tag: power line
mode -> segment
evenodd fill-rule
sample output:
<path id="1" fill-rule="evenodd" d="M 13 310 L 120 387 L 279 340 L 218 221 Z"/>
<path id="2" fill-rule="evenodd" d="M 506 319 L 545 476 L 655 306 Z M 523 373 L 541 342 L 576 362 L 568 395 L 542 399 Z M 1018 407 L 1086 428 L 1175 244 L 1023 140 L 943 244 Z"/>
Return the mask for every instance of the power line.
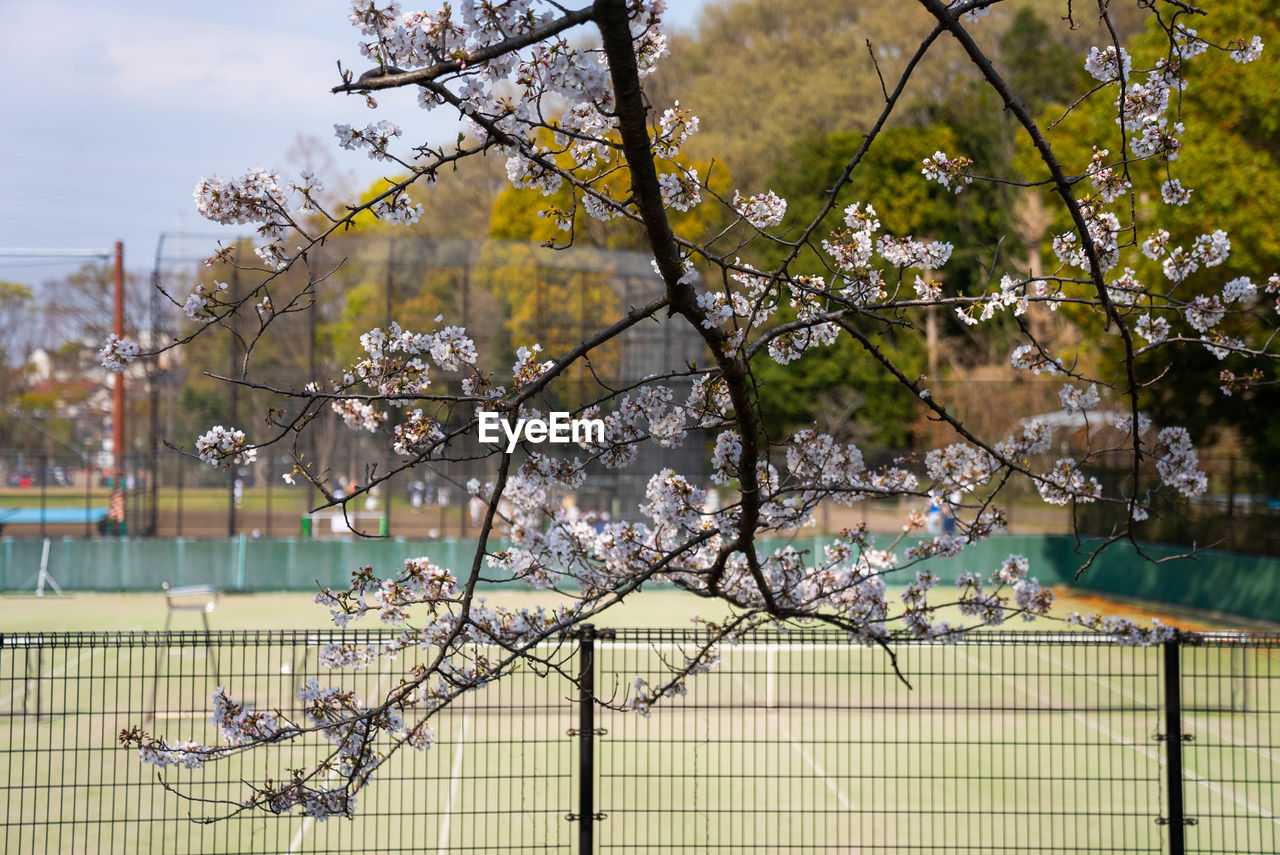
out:
<path id="1" fill-rule="evenodd" d="M 23 248 L 0 248 L 0 258 L 47 259 L 91 259 L 104 260 L 112 258 L 113 250 L 105 250 L 74 248 L 43 248 L 39 249 Z"/>
<path id="2" fill-rule="evenodd" d="M 69 264 L 81 264 L 86 257 L 81 257 L 69 257 L 56 260 L 39 260 L 15 263 L 0 259 L 0 269 L 9 270 L 28 270 L 53 269 L 64 267 Z M 88 257 L 92 260 L 97 260 L 96 258 Z"/>

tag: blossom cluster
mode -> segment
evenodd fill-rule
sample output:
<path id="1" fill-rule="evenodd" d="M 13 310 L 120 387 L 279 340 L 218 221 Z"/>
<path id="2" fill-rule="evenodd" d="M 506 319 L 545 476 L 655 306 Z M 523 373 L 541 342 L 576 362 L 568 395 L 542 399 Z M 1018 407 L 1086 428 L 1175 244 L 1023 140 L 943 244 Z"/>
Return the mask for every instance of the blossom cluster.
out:
<path id="1" fill-rule="evenodd" d="M 394 439 L 392 447 L 396 454 L 403 456 L 413 456 L 426 453 L 430 449 L 444 440 L 445 436 L 434 419 L 424 415 L 422 410 L 418 408 L 407 412 L 404 421 L 394 426 Z"/>
<path id="2" fill-rule="evenodd" d="M 257 166 L 242 176 L 225 180 L 216 175 L 200 179 L 194 191 L 197 211 L 208 220 L 223 224 L 257 224 L 257 234 L 263 242 L 255 247 L 255 254 L 272 269 L 282 269 L 288 262 L 284 239 L 290 228 L 296 227 L 290 215 L 291 209 L 306 210 L 313 205 L 309 191 L 300 193 L 295 189 L 292 195 L 302 197 L 298 202 L 292 202 L 290 190 L 300 185 L 282 186 L 280 175 Z"/>
<path id="3" fill-rule="evenodd" d="M 200 459 L 204 462 L 222 469 L 253 462 L 257 456 L 257 449 L 249 444 L 243 430 L 215 425 L 196 439 L 195 446 Z"/>
<path id="4" fill-rule="evenodd" d="M 128 364 L 133 362 L 139 356 L 140 350 L 138 343 L 115 334 L 111 334 L 98 353 L 98 359 L 100 364 L 109 371 L 113 373 L 121 373 Z"/>
<path id="5" fill-rule="evenodd" d="M 922 173 L 926 179 L 933 180 L 958 194 L 967 186 L 973 183 L 973 160 L 963 156 L 949 158 L 943 151 L 937 151 L 930 157 L 924 159 Z"/>
<path id="6" fill-rule="evenodd" d="M 1065 505 L 1071 502 L 1088 503 L 1096 501 L 1102 494 L 1101 484 L 1093 477 L 1087 477 L 1082 473 L 1076 460 L 1070 457 L 1059 458 L 1052 468 L 1037 479 L 1037 488 L 1042 498 L 1046 503 L 1056 505 Z"/>
<path id="7" fill-rule="evenodd" d="M 1159 432 L 1158 437 L 1159 446 L 1164 452 L 1157 461 L 1157 468 L 1163 484 L 1172 487 L 1185 496 L 1194 497 L 1203 494 L 1207 487 L 1207 475 L 1198 469 L 1198 456 L 1187 430 L 1181 427 L 1166 427 Z"/>
<path id="8" fill-rule="evenodd" d="M 369 158 L 377 160 L 392 160 L 387 148 L 394 139 L 402 135 L 402 128 L 386 120 L 368 124 L 365 129 L 355 129 L 351 125 L 339 124 L 334 125 L 334 132 L 342 148 L 352 150 L 367 148 Z"/>
<path id="9" fill-rule="evenodd" d="M 1118 643 L 1125 646 L 1148 646 L 1162 643 L 1175 639 L 1177 632 L 1175 628 L 1163 623 L 1157 618 L 1151 618 L 1151 627 L 1141 627 L 1131 619 L 1115 616 L 1104 616 L 1099 613 L 1092 613 L 1085 616 L 1073 611 L 1067 613 L 1065 620 L 1068 624 L 1080 626 L 1095 630 L 1111 637 Z"/>
<path id="10" fill-rule="evenodd" d="M 732 206 L 744 219 L 757 229 L 764 229 L 776 226 L 782 223 L 787 207 L 786 200 L 769 191 L 744 198 L 735 190 Z"/>
<path id="11" fill-rule="evenodd" d="M 461 327 L 447 326 L 435 332 L 413 332 L 392 321 L 386 329 L 375 328 L 361 335 L 360 344 L 366 355 L 350 366 L 340 381 L 333 384 L 333 392 L 342 393 L 361 383 L 375 394 L 399 406 L 407 406 L 415 397 L 426 393 L 431 384 L 428 360 L 444 371 L 459 371 L 474 365 L 478 357 L 474 342 Z M 357 398 L 339 398 L 331 404 L 349 426 L 372 431 L 387 418 L 386 413 L 378 411 L 371 402 Z"/>
<path id="12" fill-rule="evenodd" d="M 700 127 L 700 119 L 690 111 L 681 107 L 678 99 L 671 107 L 666 109 L 660 118 L 658 128 L 653 139 L 654 152 L 659 158 L 674 159 L 691 136 L 697 133 Z"/>
<path id="13" fill-rule="evenodd" d="M 211 304 L 218 300 L 221 293 L 225 292 L 228 286 L 226 282 L 215 282 L 211 289 L 206 290 L 203 283 L 198 283 L 183 305 L 184 314 L 191 320 L 199 322 L 208 322 L 214 318 L 209 311 Z"/>

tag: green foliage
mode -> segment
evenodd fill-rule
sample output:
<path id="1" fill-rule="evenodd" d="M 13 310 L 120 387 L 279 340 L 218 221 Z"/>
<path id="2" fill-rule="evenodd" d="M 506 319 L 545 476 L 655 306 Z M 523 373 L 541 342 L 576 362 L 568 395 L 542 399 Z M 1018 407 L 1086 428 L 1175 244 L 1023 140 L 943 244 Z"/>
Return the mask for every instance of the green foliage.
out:
<path id="1" fill-rule="evenodd" d="M 509 365 L 518 347 L 540 344 L 545 355 L 553 358 L 572 349 L 597 329 L 601 318 L 617 318 L 624 311 L 610 271 L 598 268 L 575 270 L 538 265 L 538 259 L 545 251 L 527 243 L 493 242 L 486 246 L 478 273 L 481 285 L 501 305 L 502 325 L 501 334 L 494 348 Z M 615 379 L 620 371 L 621 342 L 614 340 L 592 350 L 590 364 L 579 362 L 570 367 L 564 376 L 566 381 L 550 393 L 563 395 L 553 403 L 568 408 L 584 405 L 596 390 L 595 379 Z M 608 261 L 606 256 L 601 258 L 602 266 Z"/>
<path id="2" fill-rule="evenodd" d="M 539 251 L 532 244 L 564 245 L 571 240 L 579 253 L 586 247 L 647 251 L 647 241 L 639 224 L 620 218 L 604 223 L 594 220 L 579 208 L 571 234 L 558 226 L 555 213 L 574 209 L 573 188 L 565 183 L 554 194 L 544 195 L 539 190 L 508 187 L 496 197 L 490 221 L 490 244 L 485 247 L 480 271 L 481 285 L 502 305 L 504 340 L 495 350 L 510 357 L 518 347 L 539 343 L 548 355 L 562 354 L 583 340 L 601 319 L 618 318 L 624 309 L 612 275 L 606 270 L 574 271 L 539 266 Z M 622 346 L 615 340 L 593 350 L 590 365 L 578 363 L 568 369 L 565 387 L 576 390 L 558 404 L 569 408 L 589 401 L 594 379 L 618 377 Z M 674 233 L 694 239 L 723 228 L 729 217 L 722 207 L 704 193 L 703 202 L 686 211 L 668 211 Z M 696 170 L 701 181 L 709 183 L 711 194 L 732 196 L 727 170 L 704 163 L 694 163 L 682 155 L 658 165 L 663 172 L 679 168 Z M 630 172 L 624 165 L 602 164 L 595 190 L 621 201 L 630 193 Z M 600 264 L 608 265 L 607 255 L 600 257 Z"/>
<path id="3" fill-rule="evenodd" d="M 702 131 L 690 141 L 689 153 L 696 158 L 728 164 L 746 194 L 763 191 L 777 163 L 799 138 L 822 138 L 833 133 L 869 127 L 884 103 L 871 50 L 887 80 L 899 73 L 920 40 L 932 28 L 932 18 L 916 4 L 851 4 L 842 0 L 755 0 L 708 6 L 695 36 L 673 38 L 670 57 L 662 63 L 653 90 L 659 103 L 677 99 L 702 118 Z M 939 68 L 925 67 L 911 98 L 942 84 L 946 77 Z M 949 44 L 940 43 L 938 50 L 952 50 Z"/>
<path id="4" fill-rule="evenodd" d="M 341 305 L 330 307 L 331 316 L 317 324 L 317 345 L 320 350 L 330 355 L 337 364 L 349 365 L 359 359 L 363 351 L 359 343 L 360 336 L 373 328 L 384 326 L 384 299 L 382 286 L 371 279 L 361 279 L 344 285 Z"/>
<path id="5" fill-rule="evenodd" d="M 793 431 L 816 424 L 821 430 L 846 441 L 853 441 L 890 449 L 910 448 L 914 443 L 912 426 L 920 412 L 919 400 L 895 381 L 887 378 L 882 366 L 847 336 L 842 336 L 833 347 L 814 349 L 786 367 L 769 360 L 761 360 L 753 369 L 765 424 L 776 442 L 785 439 Z M 876 345 L 913 377 L 923 372 L 925 360 L 919 335 L 894 336 L 891 332 L 876 333 Z"/>
<path id="6" fill-rule="evenodd" d="M 1168 165 L 1144 163 L 1129 167 L 1137 185 L 1155 188 L 1169 176 L 1195 191 L 1189 206 L 1166 206 L 1157 195 L 1140 195 L 1136 207 L 1138 243 L 1149 235 L 1155 217 L 1170 234 L 1170 245 L 1188 247 L 1197 236 L 1222 228 L 1231 238 L 1231 256 L 1223 266 L 1199 269 L 1176 289 L 1179 299 L 1220 292 L 1225 282 L 1246 274 L 1259 286 L 1271 272 L 1280 271 L 1280 237 L 1271 214 L 1280 208 L 1280 62 L 1273 48 L 1280 43 L 1280 28 L 1256 0 L 1222 0 L 1207 19 L 1178 19 L 1218 46 L 1258 33 L 1267 47 L 1261 59 L 1243 68 L 1215 48 L 1188 63 L 1188 87 L 1175 107 L 1187 127 L 1178 159 Z M 1194 386 L 1186 383 L 1159 383 L 1145 389 L 1140 403 L 1157 423 L 1184 425 L 1198 444 L 1209 444 L 1235 434 L 1255 463 L 1273 473 L 1280 458 L 1280 435 L 1270 417 L 1280 400 L 1272 387 L 1244 391 L 1225 398 L 1215 385 Z M 1082 172 L 1089 156 L 1086 141 L 1113 139 L 1111 158 L 1119 157 L 1113 88 L 1107 88 L 1078 109 L 1057 128 L 1053 138 L 1071 172 Z M 1221 368 L 1246 373 L 1233 357 L 1220 361 L 1201 348 L 1179 346 L 1158 348 L 1140 365 L 1143 379 L 1168 370 L 1171 376 L 1212 376 Z M 1138 81 L 1167 51 L 1167 39 L 1154 22 L 1132 48 L 1134 76 Z M 1133 262 L 1140 282 L 1169 284 L 1157 263 L 1138 256 Z M 1269 301 L 1261 299 L 1257 311 L 1270 313 Z M 1114 351 L 1118 343 L 1112 338 L 1103 343 Z M 1280 488 L 1280 475 L 1273 477 L 1272 489 Z M 1063 232 L 1067 225 L 1060 221 L 1054 228 Z"/>
<path id="7" fill-rule="evenodd" d="M 1007 81 L 1033 115 L 1040 114 L 1047 106 L 1066 104 L 1079 95 L 1086 78 L 1080 59 L 1057 35 L 1047 21 L 1028 5 L 1019 9 L 1009 27 L 999 41 L 1001 62 Z M 1001 121 L 1003 111 L 986 112 L 991 121 Z"/>
<path id="8" fill-rule="evenodd" d="M 691 157 L 727 165 L 745 194 L 765 190 L 778 165 L 798 139 L 818 139 L 840 132 L 865 133 L 885 106 L 881 80 L 891 90 L 921 41 L 937 22 L 917 3 L 850 3 L 845 0 L 724 0 L 707 6 L 695 33 L 671 39 L 671 54 L 646 86 L 655 104 L 664 106 L 677 99 L 702 119 L 702 129 L 686 147 Z M 1076 5 L 1075 18 L 1069 25 L 1060 21 L 1068 6 L 1059 0 L 1025 0 L 1015 15 L 1002 3 L 971 29 L 989 55 L 999 58 L 1002 71 L 1029 85 L 1028 96 L 1033 99 L 1083 91 L 1072 88 L 1089 45 L 1111 40 L 1094 15 Z M 934 43 L 895 110 L 895 120 L 919 127 L 930 124 L 940 108 L 959 105 L 975 91 L 984 90 L 954 40 L 945 36 Z M 1127 39 L 1146 16 L 1137 4 L 1110 4 L 1120 39 Z M 990 151 L 965 135 L 962 153 L 979 160 Z M 983 104 L 988 116 L 1000 119 L 1002 104 Z M 1048 32 L 1033 23 L 1032 17 L 1048 24 Z"/>
<path id="9" fill-rule="evenodd" d="M 910 9 L 787 0 L 780 2 L 742 2 L 709 9 L 695 40 L 675 42 L 669 72 L 672 94 L 702 117 L 704 131 L 691 141 L 690 151 L 705 156 L 714 151 L 750 182 L 760 182 L 788 200 L 790 212 L 813 212 L 821 205 L 864 141 L 862 133 L 884 106 L 876 64 L 890 87 L 929 22 Z M 938 150 L 973 158 L 975 174 L 1011 178 L 1019 130 L 986 84 L 975 77 L 927 72 L 908 90 L 897 121 L 882 131 L 814 237 L 820 239 L 839 224 L 840 211 L 851 202 L 871 202 L 889 234 L 950 242 L 956 250 L 941 277 L 947 294 L 980 295 L 1003 269 L 1026 273 L 1025 252 L 1018 235 L 1020 194 L 1007 185 L 977 182 L 958 195 L 922 178 L 921 161 Z M 818 421 L 828 428 L 893 447 L 911 443 L 911 425 L 920 415 L 919 401 L 897 382 L 884 382 L 881 365 L 858 345 L 844 338 L 834 347 L 810 353 L 794 367 L 765 364 L 758 372 L 760 401 L 772 424 L 788 431 Z M 977 29 L 1013 84 L 1034 111 L 1059 109 L 1085 87 L 1081 57 L 1094 33 L 1086 27 L 1060 38 L 1045 21 L 1061 13 L 1051 3 L 1033 2 L 1012 15 L 995 14 Z M 940 370 L 1003 358 L 1016 325 L 1008 318 L 987 323 L 975 334 L 948 312 L 940 312 Z M 925 372 L 928 360 L 919 334 L 895 336 L 884 322 L 859 317 L 854 323 L 910 376 Z M 816 258 L 800 256 L 791 273 L 829 274 Z M 780 263 L 784 252 L 774 246 L 753 260 L 767 267 Z M 747 135 L 739 132 L 743 115 L 762 116 Z M 794 213 L 783 224 L 794 231 L 804 225 Z M 955 49 L 946 39 L 930 50 L 946 53 Z M 894 320 L 919 324 L 921 317 L 905 315 Z M 909 296 L 912 282 L 890 284 L 905 288 Z"/>
<path id="10" fill-rule="evenodd" d="M 572 240 L 573 245 L 648 252 L 648 245 L 642 227 L 631 220 L 619 218 L 603 224 L 579 210 L 574 220 L 572 234 L 560 228 L 554 215 L 558 211 L 573 210 L 573 188 L 564 183 L 556 192 L 548 196 L 535 189 L 518 189 L 508 185 L 495 197 L 488 233 L 492 239 L 564 244 Z M 724 227 L 728 218 L 723 208 L 704 195 L 703 202 L 687 211 L 669 210 L 668 214 L 673 231 L 679 236 L 695 240 Z M 674 171 L 675 167 L 697 171 L 700 183 L 707 183 L 712 194 L 722 197 L 732 196 L 732 186 L 728 172 L 722 165 L 693 161 L 680 154 L 674 161 L 659 161 L 660 172 Z M 602 164 L 594 188 L 611 199 L 624 200 L 630 192 L 632 182 L 626 165 Z M 567 169 L 572 163 L 566 155 L 562 160 Z"/>
<path id="11" fill-rule="evenodd" d="M 965 148 L 958 133 L 949 125 L 937 124 L 924 128 L 894 128 L 882 131 L 838 198 L 831 215 L 816 236 L 820 238 L 841 225 L 840 219 L 844 206 L 856 202 L 873 204 L 886 233 L 901 237 L 952 242 L 956 248 L 944 274 L 950 289 L 958 293 L 981 293 L 988 278 L 985 270 L 1006 227 L 1007 216 L 992 185 L 979 182 L 958 195 L 921 176 L 921 162 L 935 151 L 960 152 Z M 863 144 L 863 136 L 851 133 L 839 133 L 800 141 L 780 165 L 772 181 L 778 193 L 789 200 L 789 211 L 815 211 Z M 795 215 L 790 215 L 786 225 L 802 226 Z"/>
<path id="12" fill-rule="evenodd" d="M 207 378 L 203 378 L 199 381 L 184 385 L 179 394 L 179 410 L 181 414 L 182 428 L 177 431 L 181 437 L 194 436 L 206 430 L 212 424 L 225 424 L 229 414 L 227 397 L 223 386 Z"/>
<path id="13" fill-rule="evenodd" d="M 7 372 L 28 355 L 23 352 L 26 336 L 22 335 L 23 330 L 30 327 L 30 313 L 33 308 L 33 292 L 28 286 L 18 283 L 0 280 L 0 371 Z"/>
<path id="14" fill-rule="evenodd" d="M 28 307 L 33 297 L 32 289 L 28 286 L 20 283 L 0 280 L 0 312 L 21 311 Z"/>
<path id="15" fill-rule="evenodd" d="M 936 125 L 924 129 L 900 128 L 885 130 L 874 142 L 816 238 L 839 226 L 842 209 L 855 201 L 874 205 L 885 232 L 895 236 L 952 242 L 957 249 L 943 276 L 951 293 L 981 293 L 986 287 L 989 266 L 1008 217 L 991 185 L 978 183 L 957 195 L 920 175 L 920 162 L 936 150 L 958 151 L 961 139 L 950 126 Z M 911 425 L 921 412 L 919 402 L 907 388 L 885 377 L 882 365 L 858 344 L 843 336 L 833 347 L 811 352 L 795 366 L 782 367 L 771 363 L 759 369 L 761 404 L 773 423 L 790 431 L 817 421 L 826 429 L 849 433 L 886 447 L 911 445 Z M 798 142 L 771 182 L 789 202 L 789 211 L 816 211 L 862 145 L 864 137 L 848 132 Z M 925 372 L 927 361 L 920 335 L 896 335 L 887 323 L 868 318 L 851 320 L 911 378 Z M 826 274 L 814 257 L 802 258 L 792 273 Z M 942 313 L 941 326 L 955 337 L 968 335 L 949 313 Z M 780 262 L 781 251 L 775 248 L 760 261 L 767 266 Z M 846 427 L 832 423 L 842 406 L 848 411 Z M 889 282 L 890 289 L 900 284 L 910 297 L 913 282 Z M 921 318 L 902 316 L 894 320 L 915 324 Z M 792 215 L 784 225 L 804 226 Z"/>
<path id="16" fill-rule="evenodd" d="M 502 158 L 493 154 L 465 159 L 452 174 L 441 175 L 439 183 L 431 184 L 421 178 L 407 189 L 408 196 L 423 208 L 421 220 L 410 226 L 393 226 L 380 223 L 369 213 L 363 212 L 355 218 L 361 234 L 382 233 L 399 235 L 420 234 L 440 238 L 473 238 L 488 232 L 490 213 L 496 198 L 503 189 L 510 186 L 506 181 Z M 360 202 L 366 203 L 392 187 L 392 180 L 381 179 L 362 192 Z M 394 177 L 396 182 L 403 180 L 404 175 Z"/>
<path id="17" fill-rule="evenodd" d="M 495 200 L 490 220 L 489 237 L 500 240 L 531 241 L 540 243 L 556 239 L 558 230 L 554 221 L 538 216 L 539 212 L 551 206 L 563 207 L 569 203 L 569 190 L 563 186 L 553 197 L 549 198 L 534 190 L 509 187 L 501 192 Z"/>

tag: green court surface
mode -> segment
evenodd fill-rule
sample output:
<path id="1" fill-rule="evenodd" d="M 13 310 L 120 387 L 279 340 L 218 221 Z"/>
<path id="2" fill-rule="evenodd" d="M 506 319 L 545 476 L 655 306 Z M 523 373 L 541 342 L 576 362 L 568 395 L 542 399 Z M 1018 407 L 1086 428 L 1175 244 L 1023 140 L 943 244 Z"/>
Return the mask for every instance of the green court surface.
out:
<path id="1" fill-rule="evenodd" d="M 162 592 L 149 593 L 72 593 L 64 596 L 0 595 L 0 632 L 71 631 L 118 631 L 163 629 L 169 616 Z M 318 629 L 332 626 L 328 610 L 315 604 L 307 593 L 221 594 L 209 619 L 210 629 Z M 719 620 L 727 614 L 727 608 L 721 603 L 670 590 L 652 590 L 635 593 L 593 621 L 601 627 L 688 627 L 695 616 Z M 1065 615 L 1069 610 L 1115 614 L 1145 621 L 1154 616 L 1185 629 L 1226 629 L 1250 626 L 1248 622 L 1156 604 L 1116 600 L 1081 591 L 1057 587 L 1058 599 L 1052 614 Z M 513 608 L 557 605 L 565 599 L 545 592 L 498 589 L 484 595 L 489 603 Z M 190 612 L 174 613 L 170 627 L 175 630 L 203 630 L 200 614 Z M 1049 621 L 1026 622 L 1015 618 L 1005 628 L 1044 631 L 1060 628 L 1060 624 Z M 952 591 L 938 590 L 935 595 L 939 603 L 955 597 Z M 375 614 L 357 626 L 379 628 Z M 958 614 L 943 617 L 958 620 Z"/>

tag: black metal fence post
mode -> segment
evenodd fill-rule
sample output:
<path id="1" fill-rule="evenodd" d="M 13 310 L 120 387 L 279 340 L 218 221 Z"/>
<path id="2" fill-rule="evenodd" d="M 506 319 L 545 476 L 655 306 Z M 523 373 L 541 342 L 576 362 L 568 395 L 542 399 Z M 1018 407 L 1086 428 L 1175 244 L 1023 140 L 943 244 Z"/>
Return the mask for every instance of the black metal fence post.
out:
<path id="1" fill-rule="evenodd" d="M 595 640 L 616 638 L 615 631 L 610 629 L 597 629 L 593 624 L 582 624 L 570 635 L 579 641 L 579 669 L 578 673 L 579 695 L 579 716 L 578 727 L 569 729 L 569 735 L 578 737 L 579 743 L 578 788 L 578 810 L 576 814 L 569 814 L 568 819 L 579 822 L 579 855 L 591 855 L 594 851 L 594 838 L 595 822 L 603 820 L 606 815 L 596 810 L 594 796 L 596 780 L 595 761 L 595 738 L 606 734 L 606 730 L 595 727 Z"/>
<path id="2" fill-rule="evenodd" d="M 1185 814 L 1183 793 L 1182 743 L 1184 739 L 1181 722 L 1181 696 L 1180 637 L 1175 638 L 1163 644 L 1164 664 L 1164 699 L 1165 727 L 1164 740 L 1166 749 L 1167 787 L 1167 801 L 1168 815 L 1164 820 L 1169 830 L 1169 855 L 1185 855 L 1185 828 L 1188 823 Z"/>
<path id="3" fill-rule="evenodd" d="M 595 782 L 594 757 L 594 653 L 595 626 L 585 623 L 580 629 L 579 670 L 580 701 L 578 734 L 580 751 L 579 762 L 579 855 L 591 855 L 594 851 L 594 786 Z"/>

